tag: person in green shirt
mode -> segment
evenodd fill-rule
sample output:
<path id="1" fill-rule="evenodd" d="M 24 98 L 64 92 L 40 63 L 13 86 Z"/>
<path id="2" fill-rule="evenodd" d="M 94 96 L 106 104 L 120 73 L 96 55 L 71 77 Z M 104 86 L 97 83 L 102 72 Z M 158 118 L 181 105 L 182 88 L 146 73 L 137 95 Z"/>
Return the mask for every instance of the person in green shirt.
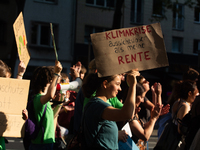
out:
<path id="1" fill-rule="evenodd" d="M 60 77 L 60 74 L 62 70 L 62 66 L 60 62 L 56 61 L 54 67 L 48 67 L 44 66 L 36 68 L 34 72 L 33 77 L 31 81 L 31 90 L 33 96 L 34 94 L 34 99 L 33 101 L 35 113 L 36 121 L 39 122 L 43 113 L 46 105 L 46 112 L 42 124 L 44 128 L 44 133 L 43 135 L 42 130 L 40 130 L 36 138 L 37 139 L 32 140 L 30 146 L 29 145 L 29 150 L 53 150 L 53 145 L 55 141 L 55 129 L 54 120 L 55 116 L 59 109 L 59 107 L 55 107 L 54 110 L 53 110 L 49 101 L 54 98 L 55 95 L 57 82 Z"/>

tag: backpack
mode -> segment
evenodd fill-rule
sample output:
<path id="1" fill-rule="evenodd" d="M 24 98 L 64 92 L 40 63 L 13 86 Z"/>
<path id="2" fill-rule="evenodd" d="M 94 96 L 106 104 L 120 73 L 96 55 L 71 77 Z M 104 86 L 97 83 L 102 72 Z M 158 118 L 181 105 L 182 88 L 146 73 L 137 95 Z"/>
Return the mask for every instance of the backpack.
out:
<path id="1" fill-rule="evenodd" d="M 192 120 L 191 115 L 191 111 L 190 111 L 181 119 L 183 120 L 177 119 L 177 120 L 180 125 L 181 125 L 180 128 L 181 133 L 182 133 L 185 137 L 190 127 L 191 123 L 191 118 Z"/>
<path id="2" fill-rule="evenodd" d="M 177 149 L 179 143 L 181 140 L 181 134 L 178 133 L 178 127 L 175 123 L 175 122 L 177 119 L 177 114 L 179 110 L 183 105 L 181 105 L 176 111 L 173 117 L 174 118 L 169 119 L 166 125 L 155 146 L 153 149 L 154 150 L 176 150 L 176 147 Z"/>
<path id="3" fill-rule="evenodd" d="M 41 119 L 38 126 L 35 116 L 34 106 L 33 99 L 31 99 L 28 103 L 27 107 L 28 113 L 28 118 L 25 123 L 25 132 L 23 140 L 23 143 L 25 150 L 28 150 L 31 143 L 31 140 L 37 139 L 36 138 L 41 128 L 42 129 L 43 137 L 42 135 L 41 143 L 43 143 L 44 133 L 44 127 L 42 126 L 42 122 L 43 122 L 46 111 L 47 105 L 46 105 Z"/>
<path id="4" fill-rule="evenodd" d="M 182 119 L 182 120 L 177 121 L 181 124 L 180 129 L 182 133 L 185 137 L 185 145 L 186 143 L 185 149 L 189 149 L 190 145 L 191 145 L 194 138 L 197 132 L 200 127 L 200 115 L 198 115 L 192 118 L 192 116 L 191 109 Z"/>

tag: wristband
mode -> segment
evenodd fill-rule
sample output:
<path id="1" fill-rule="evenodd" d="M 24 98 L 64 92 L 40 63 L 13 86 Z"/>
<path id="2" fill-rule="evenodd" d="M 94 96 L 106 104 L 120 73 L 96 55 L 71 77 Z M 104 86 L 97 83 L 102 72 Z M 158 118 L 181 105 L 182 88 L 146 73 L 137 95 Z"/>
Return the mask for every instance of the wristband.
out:
<path id="1" fill-rule="evenodd" d="M 56 73 L 54 73 L 54 75 L 60 77 L 60 75 Z"/>
<path id="2" fill-rule="evenodd" d="M 23 74 L 19 74 L 19 73 L 16 75 L 23 77 Z"/>

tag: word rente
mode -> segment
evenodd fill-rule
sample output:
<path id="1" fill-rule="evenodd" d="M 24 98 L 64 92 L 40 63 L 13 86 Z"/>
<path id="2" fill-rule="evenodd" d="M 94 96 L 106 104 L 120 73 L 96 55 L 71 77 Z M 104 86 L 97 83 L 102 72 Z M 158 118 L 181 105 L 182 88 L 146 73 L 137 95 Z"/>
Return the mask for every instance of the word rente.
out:
<path id="1" fill-rule="evenodd" d="M 140 34 L 151 33 L 150 26 L 151 25 L 147 25 L 147 26 L 138 27 L 126 29 L 121 30 L 117 30 L 105 32 L 106 40 L 114 39 L 119 38 L 123 37 L 121 36 L 128 37 L 133 36 L 137 34 L 140 35 Z"/>
<path id="2" fill-rule="evenodd" d="M 143 60 L 142 57 L 143 54 L 144 56 L 144 60 L 151 60 L 149 59 L 151 59 L 148 54 L 149 52 L 150 51 L 146 51 L 144 52 L 140 52 L 133 54 L 128 54 L 124 56 L 118 56 L 118 60 L 119 66 L 121 64 L 125 64 L 126 62 L 126 64 L 130 63 L 134 61 L 134 62 L 141 61 Z"/>

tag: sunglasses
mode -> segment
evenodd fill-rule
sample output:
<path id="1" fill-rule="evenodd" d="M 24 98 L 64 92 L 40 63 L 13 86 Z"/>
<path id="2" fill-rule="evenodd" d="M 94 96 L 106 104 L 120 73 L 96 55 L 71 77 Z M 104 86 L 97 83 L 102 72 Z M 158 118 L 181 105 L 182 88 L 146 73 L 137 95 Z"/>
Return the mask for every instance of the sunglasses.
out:
<path id="1" fill-rule="evenodd" d="M 143 84 L 149 82 L 145 79 L 142 83 Z"/>

